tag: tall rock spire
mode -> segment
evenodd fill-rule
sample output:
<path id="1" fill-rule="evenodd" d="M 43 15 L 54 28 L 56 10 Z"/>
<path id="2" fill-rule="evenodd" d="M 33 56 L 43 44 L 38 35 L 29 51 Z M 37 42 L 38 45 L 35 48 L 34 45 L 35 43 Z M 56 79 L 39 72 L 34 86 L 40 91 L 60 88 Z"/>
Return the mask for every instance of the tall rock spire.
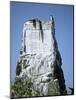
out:
<path id="1" fill-rule="evenodd" d="M 18 74 L 16 74 L 16 77 L 20 78 L 25 80 L 30 79 L 33 84 L 32 91 L 32 96 L 35 96 L 34 92 L 36 91 L 40 92 L 40 96 L 57 95 L 62 95 L 66 94 L 66 88 L 65 84 L 64 75 L 61 67 L 62 63 L 62 59 L 60 53 L 58 49 L 57 42 L 55 36 L 55 25 L 53 16 L 50 16 L 50 20 L 48 21 L 41 21 L 37 19 L 33 19 L 28 21 L 24 24 L 23 32 L 22 51 L 23 52 L 25 52 L 24 54 L 22 53 L 20 56 L 20 60 L 17 66 L 16 72 L 18 72 Z M 20 67 L 20 72 L 19 72 L 18 68 L 19 69 Z"/>

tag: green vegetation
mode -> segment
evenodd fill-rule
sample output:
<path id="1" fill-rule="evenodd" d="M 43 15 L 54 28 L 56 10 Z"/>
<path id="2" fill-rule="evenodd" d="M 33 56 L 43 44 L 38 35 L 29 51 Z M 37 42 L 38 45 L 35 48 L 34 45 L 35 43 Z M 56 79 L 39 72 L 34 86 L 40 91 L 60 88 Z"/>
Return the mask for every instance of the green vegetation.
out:
<path id="1" fill-rule="evenodd" d="M 42 93 L 34 89 L 33 84 L 30 79 L 28 80 L 17 78 L 14 83 L 14 84 L 11 85 L 11 98 L 16 98 L 29 97 L 33 97 L 44 96 Z M 57 89 L 59 88 L 55 87 L 56 85 L 56 84 L 52 82 L 49 86 L 50 89 L 51 87 L 51 91 L 49 90 L 48 96 L 60 95 L 61 94 L 57 92 L 58 90 Z M 73 92 L 72 94 L 74 94 Z M 54 90 L 55 90 L 55 91 L 54 92 Z"/>
<path id="2" fill-rule="evenodd" d="M 11 87 L 11 98 L 15 98 L 28 97 L 36 96 L 40 96 L 40 92 L 36 91 L 35 92 L 34 90 L 32 94 L 33 87 L 33 85 L 31 81 L 29 80 L 16 79 L 14 83 Z"/>
<path id="3" fill-rule="evenodd" d="M 28 97 L 32 96 L 32 84 L 30 80 L 29 81 L 20 79 L 15 79 L 17 80 L 13 83 L 15 84 L 11 86 L 11 98 L 15 98 L 24 97 Z"/>

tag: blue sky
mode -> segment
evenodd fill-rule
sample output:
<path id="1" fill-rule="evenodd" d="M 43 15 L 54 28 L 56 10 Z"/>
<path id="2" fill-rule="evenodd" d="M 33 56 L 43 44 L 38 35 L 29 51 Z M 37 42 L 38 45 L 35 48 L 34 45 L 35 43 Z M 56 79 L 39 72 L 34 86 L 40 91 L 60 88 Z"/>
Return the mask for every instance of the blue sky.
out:
<path id="1" fill-rule="evenodd" d="M 32 18 L 37 18 L 41 20 L 49 20 L 49 16 L 52 15 L 53 15 L 55 22 L 55 31 L 56 39 L 58 43 L 59 50 L 61 54 L 63 65 L 62 63 L 62 68 L 64 72 L 65 81 L 67 86 L 72 87 L 73 87 L 73 6 L 71 5 L 57 5 L 51 4 L 53 5 L 49 4 L 41 4 L 33 3 L 11 2 L 10 7 L 11 8 L 10 11 L 11 25 L 10 29 L 11 39 L 11 80 L 14 80 L 15 79 L 16 65 L 19 58 L 19 54 L 21 46 L 22 32 L 23 28 L 23 24 L 28 20 Z"/>

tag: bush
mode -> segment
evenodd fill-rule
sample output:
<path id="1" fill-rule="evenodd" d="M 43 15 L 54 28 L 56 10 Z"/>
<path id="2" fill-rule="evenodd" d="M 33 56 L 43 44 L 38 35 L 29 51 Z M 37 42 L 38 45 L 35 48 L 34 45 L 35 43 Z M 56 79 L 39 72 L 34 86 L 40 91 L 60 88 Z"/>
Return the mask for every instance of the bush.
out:
<path id="1" fill-rule="evenodd" d="M 29 97 L 36 96 L 40 96 L 40 93 L 38 91 L 34 91 L 34 94 L 32 94 L 33 86 L 33 82 L 32 84 L 31 80 L 28 80 L 16 79 L 14 83 L 11 87 L 11 98 L 16 98 Z"/>

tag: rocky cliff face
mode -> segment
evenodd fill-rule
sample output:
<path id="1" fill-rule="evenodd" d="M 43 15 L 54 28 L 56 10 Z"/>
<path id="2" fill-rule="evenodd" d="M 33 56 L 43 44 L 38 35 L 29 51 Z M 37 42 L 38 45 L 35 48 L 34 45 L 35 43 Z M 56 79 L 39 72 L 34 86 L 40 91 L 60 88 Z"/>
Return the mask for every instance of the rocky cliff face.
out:
<path id="1" fill-rule="evenodd" d="M 20 51 L 20 57 L 17 65 L 16 72 L 16 78 L 20 78 L 24 80 L 30 79 L 33 84 L 32 95 L 33 97 L 35 91 L 39 91 L 40 92 L 40 96 L 57 95 L 62 95 L 66 94 L 66 89 L 64 77 L 63 72 L 61 67 L 62 63 L 62 61 L 60 53 L 58 49 L 57 43 L 55 37 L 54 20 L 52 16 L 51 16 L 49 21 L 41 21 L 37 19 L 33 19 L 28 21 L 24 24 L 23 33 L 22 43 L 22 47 Z"/>

